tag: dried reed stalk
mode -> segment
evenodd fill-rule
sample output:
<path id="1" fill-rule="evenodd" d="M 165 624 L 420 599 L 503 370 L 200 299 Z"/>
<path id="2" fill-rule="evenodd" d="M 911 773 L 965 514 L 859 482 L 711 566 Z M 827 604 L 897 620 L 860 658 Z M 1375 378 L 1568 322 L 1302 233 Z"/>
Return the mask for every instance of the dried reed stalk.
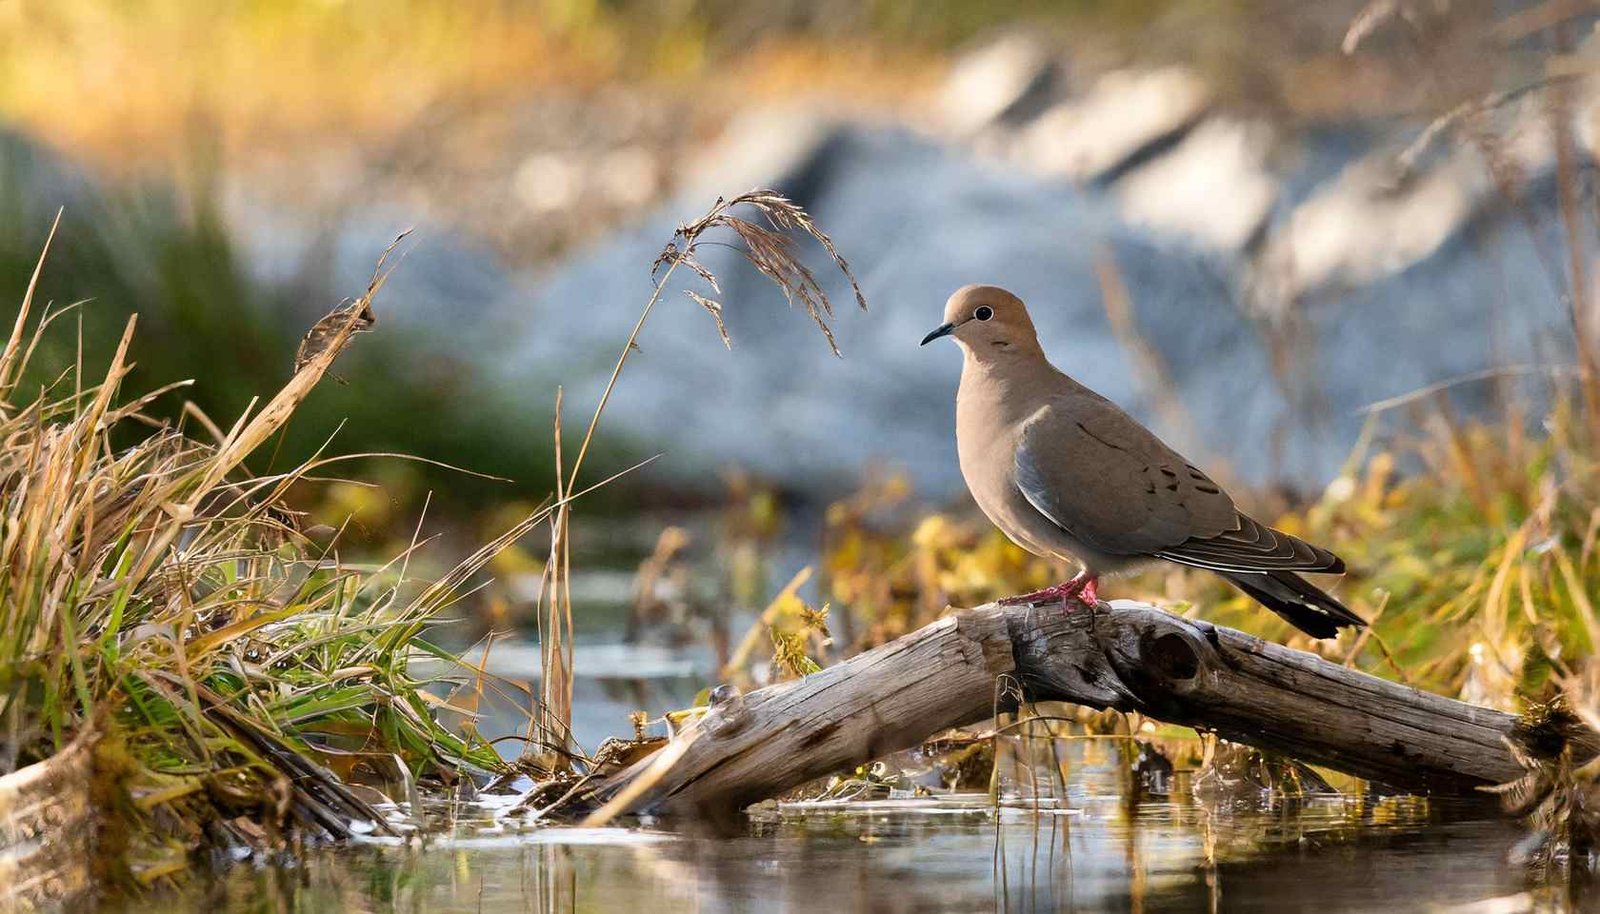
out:
<path id="1" fill-rule="evenodd" d="M 679 227 L 652 265 L 652 275 L 660 274 L 621 350 L 587 426 L 570 468 L 562 470 L 559 398 L 556 425 L 557 470 L 556 499 L 561 503 L 577 482 L 600 421 L 625 366 L 637 348 L 641 332 L 678 268 L 689 270 L 720 295 L 718 279 L 700 260 L 697 253 L 707 234 L 718 228 L 731 230 L 743 244 L 739 251 L 751 265 L 781 290 L 790 305 L 802 307 L 817 326 L 835 355 L 841 354 L 830 324 L 836 309 L 813 273 L 800 259 L 795 235 L 813 238 L 847 280 L 858 307 L 867 309 L 858 281 L 828 235 L 819 228 L 807 211 L 774 190 L 756 189 L 729 199 L 719 198 L 703 216 Z M 541 707 L 534 712 L 540 724 L 535 740 L 541 750 L 554 751 L 558 770 L 567 770 L 571 718 L 571 688 L 570 509 L 563 503 L 551 517 L 551 547 L 542 586 Z M 685 294 L 711 314 L 721 340 L 731 347 L 720 301 L 687 289 Z M 764 223 L 735 214 L 743 206 L 753 210 Z"/>

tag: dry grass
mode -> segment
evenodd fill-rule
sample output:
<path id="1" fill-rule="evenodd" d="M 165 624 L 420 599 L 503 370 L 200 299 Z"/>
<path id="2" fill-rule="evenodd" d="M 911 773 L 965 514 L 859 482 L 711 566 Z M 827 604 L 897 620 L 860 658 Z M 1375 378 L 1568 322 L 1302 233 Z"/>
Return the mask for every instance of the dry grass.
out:
<path id="1" fill-rule="evenodd" d="M 246 458 L 274 438 L 371 315 L 387 274 L 382 266 L 362 295 L 320 323 L 284 388 L 225 427 L 191 411 L 196 429 L 160 424 L 140 412 L 158 392 L 127 398 L 122 392 L 132 320 L 106 372 L 90 378 L 81 364 L 69 367 L 44 389 L 24 389 L 18 381 L 45 335 L 66 332 L 70 309 L 45 310 L 27 295 L 0 358 L 0 583 L 0 772 L 49 756 L 84 731 L 100 733 L 99 768 L 111 801 L 108 850 L 135 883 L 150 884 L 182 871 L 195 850 L 219 842 L 266 848 L 302 837 L 350 835 L 351 821 L 384 819 L 345 785 L 362 780 L 407 794 L 418 779 L 449 784 L 467 771 L 503 768 L 491 746 L 440 725 L 435 712 L 451 707 L 450 690 L 475 677 L 465 668 L 433 683 L 412 676 L 415 658 L 455 659 L 426 640 L 423 631 L 470 590 L 474 576 L 491 557 L 582 493 L 567 486 L 563 499 L 519 522 L 438 580 L 414 581 L 408 572 L 411 549 L 381 568 L 345 565 L 328 545 L 310 541 L 284 500 L 289 488 L 325 470 L 339 459 L 320 456 L 285 473 L 253 477 L 242 468 Z M 131 447 L 115 445 L 137 424 L 148 426 Z"/>
<path id="2" fill-rule="evenodd" d="M 804 210 L 773 190 L 757 189 L 727 200 L 721 199 L 702 217 L 681 227 L 656 260 L 656 270 L 666 266 L 668 272 L 680 266 L 690 270 L 721 294 L 716 278 L 698 259 L 697 249 L 704 235 L 716 228 L 728 228 L 744 243 L 740 251 L 747 261 L 782 291 L 791 305 L 799 304 L 820 329 L 836 356 L 840 353 L 829 323 L 835 315 L 832 304 L 809 269 L 798 257 L 793 231 L 814 238 L 849 282 L 857 305 L 864 311 L 867 307 L 857 280 L 827 234 L 822 231 Z M 732 347 L 722 318 L 721 302 L 687 289 L 685 293 L 710 313 L 725 344 Z M 741 206 L 749 206 L 768 222 L 767 226 L 733 214 Z"/>

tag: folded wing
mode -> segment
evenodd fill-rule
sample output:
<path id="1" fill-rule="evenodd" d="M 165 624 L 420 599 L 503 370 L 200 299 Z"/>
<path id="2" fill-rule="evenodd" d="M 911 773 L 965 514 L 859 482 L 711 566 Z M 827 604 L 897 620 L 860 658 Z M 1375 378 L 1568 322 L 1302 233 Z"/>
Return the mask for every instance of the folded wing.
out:
<path id="1" fill-rule="evenodd" d="M 1229 496 L 1215 482 L 1113 404 L 1093 394 L 1087 394 L 1039 409 L 1023 426 L 1015 456 L 1015 482 L 1030 505 L 1081 542 L 1106 554 L 1154 556 L 1187 565 L 1225 572 L 1309 571 L 1338 573 L 1345 567 L 1337 556 L 1241 514 Z"/>

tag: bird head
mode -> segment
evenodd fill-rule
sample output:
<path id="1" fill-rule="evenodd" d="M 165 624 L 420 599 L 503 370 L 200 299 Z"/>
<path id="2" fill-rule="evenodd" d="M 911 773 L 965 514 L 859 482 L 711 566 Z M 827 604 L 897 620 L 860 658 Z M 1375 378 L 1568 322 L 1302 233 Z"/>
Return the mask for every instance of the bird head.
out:
<path id="1" fill-rule="evenodd" d="M 956 291 L 947 301 L 944 313 L 945 322 L 922 338 L 922 346 L 943 336 L 952 336 L 971 353 L 987 353 L 1038 348 L 1037 334 L 1023 302 L 1013 294 L 999 287 L 987 285 L 968 285 Z"/>

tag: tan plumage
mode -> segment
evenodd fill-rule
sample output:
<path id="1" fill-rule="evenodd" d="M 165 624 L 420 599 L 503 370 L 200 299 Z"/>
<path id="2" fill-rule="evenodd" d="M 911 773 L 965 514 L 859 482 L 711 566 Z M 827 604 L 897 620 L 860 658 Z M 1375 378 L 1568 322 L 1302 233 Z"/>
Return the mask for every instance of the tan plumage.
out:
<path id="1" fill-rule="evenodd" d="M 1082 596 L 1094 600 L 1097 577 L 1156 558 L 1215 571 L 1314 637 L 1332 637 L 1340 626 L 1364 624 L 1351 610 L 1298 575 L 1297 571 L 1341 573 L 1345 568 L 1338 556 L 1242 515 L 1220 486 L 1114 404 L 1057 370 L 1046 358 L 1022 301 L 995 286 L 966 286 L 947 301 L 944 324 L 922 341 L 952 335 L 964 351 L 964 364 L 957 400 L 957 444 L 963 476 L 980 508 L 1011 539 L 1035 554 L 1075 561 L 1084 569 L 1077 578 L 1051 589 L 1013 599 L 1019 602 Z"/>

